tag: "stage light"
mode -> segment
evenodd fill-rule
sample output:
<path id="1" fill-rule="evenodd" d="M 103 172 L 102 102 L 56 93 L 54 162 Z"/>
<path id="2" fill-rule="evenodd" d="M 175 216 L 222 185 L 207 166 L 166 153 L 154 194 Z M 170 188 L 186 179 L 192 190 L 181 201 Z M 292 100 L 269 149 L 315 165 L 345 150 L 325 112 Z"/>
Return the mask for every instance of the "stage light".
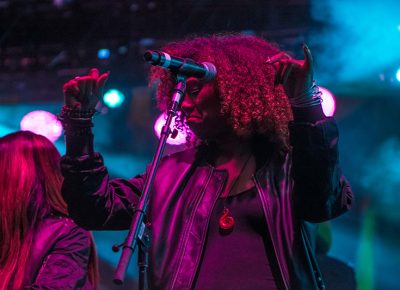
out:
<path id="1" fill-rule="evenodd" d="M 97 53 L 97 57 L 100 59 L 106 59 L 110 57 L 110 50 L 105 48 L 101 48 L 103 49 L 99 49 Z"/>
<path id="2" fill-rule="evenodd" d="M 254 36 L 257 34 L 255 30 L 249 29 L 244 29 L 246 30 L 242 30 L 240 33 L 243 35 L 247 35 Z"/>
<path id="3" fill-rule="evenodd" d="M 37 134 L 42 135 L 46 137 L 53 142 L 57 140 L 61 136 L 62 130 L 62 125 L 55 115 L 47 111 L 37 110 L 38 111 L 33 111 L 25 115 L 20 122 L 20 126 L 21 130 L 31 131 Z"/>
<path id="4" fill-rule="evenodd" d="M 335 99 L 332 93 L 328 90 L 322 87 L 319 87 L 320 92 L 322 93 L 321 97 L 322 99 L 322 103 L 321 103 L 323 111 L 325 115 L 325 116 L 330 117 L 334 115 L 336 107 L 336 104 Z"/>
<path id="5" fill-rule="evenodd" d="M 54 6 L 58 8 L 62 8 L 68 4 L 71 4 L 69 3 L 73 1 L 71 0 L 54 0 L 52 1 Z"/>
<path id="6" fill-rule="evenodd" d="M 128 50 L 128 47 L 124 45 L 119 47 L 118 48 L 118 53 L 121 55 L 123 55 L 127 54 Z"/>
<path id="7" fill-rule="evenodd" d="M 10 6 L 10 1 L 8 0 L 0 0 L 0 9 L 7 8 L 8 8 L 9 4 Z"/>
<path id="8" fill-rule="evenodd" d="M 154 45 L 155 45 L 155 39 L 149 37 L 147 38 L 143 38 L 139 40 L 139 45 L 142 47 L 150 47 Z"/>
<path id="9" fill-rule="evenodd" d="M 129 8 L 131 12 L 135 12 L 139 11 L 140 7 L 140 5 L 138 3 L 134 2 L 133 2 L 130 6 Z"/>
<path id="10" fill-rule="evenodd" d="M 113 108 L 119 107 L 123 102 L 124 102 L 125 98 L 124 94 L 120 91 L 116 89 L 110 89 L 105 93 L 103 97 L 103 101 L 108 107 Z"/>
<path id="11" fill-rule="evenodd" d="M 157 6 L 156 2 L 152 1 L 149 1 L 147 4 L 147 8 L 150 10 L 154 10 Z"/>
<path id="12" fill-rule="evenodd" d="M 400 81 L 400 68 L 399 68 L 396 73 L 396 78 L 399 83 Z"/>
<path id="13" fill-rule="evenodd" d="M 164 113 L 159 116 L 155 122 L 154 127 L 154 131 L 157 137 L 160 138 L 162 128 L 164 125 L 167 117 L 165 113 Z M 174 145 L 181 145 L 185 143 L 186 143 L 186 134 L 179 130 L 175 138 L 168 138 L 167 140 L 167 144 Z M 173 118 L 172 122 L 171 123 L 171 128 L 174 128 L 175 120 L 177 118 Z"/>

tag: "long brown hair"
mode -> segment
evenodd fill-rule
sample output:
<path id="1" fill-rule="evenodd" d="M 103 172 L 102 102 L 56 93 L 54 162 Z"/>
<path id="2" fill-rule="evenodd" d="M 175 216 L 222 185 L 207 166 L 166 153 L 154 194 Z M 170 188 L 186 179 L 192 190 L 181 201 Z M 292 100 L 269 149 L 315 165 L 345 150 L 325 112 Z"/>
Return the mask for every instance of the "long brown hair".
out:
<path id="1" fill-rule="evenodd" d="M 62 215 L 68 215 L 67 206 L 61 195 L 61 185 L 63 180 L 60 169 L 60 154 L 52 143 L 46 138 L 28 131 L 20 131 L 0 138 L 0 289 L 18 290 L 22 288 L 27 264 L 32 245 L 35 230 L 43 218 L 51 213 Z M 89 278 L 95 286 L 97 279 L 97 264 L 93 251 L 89 264 Z"/>

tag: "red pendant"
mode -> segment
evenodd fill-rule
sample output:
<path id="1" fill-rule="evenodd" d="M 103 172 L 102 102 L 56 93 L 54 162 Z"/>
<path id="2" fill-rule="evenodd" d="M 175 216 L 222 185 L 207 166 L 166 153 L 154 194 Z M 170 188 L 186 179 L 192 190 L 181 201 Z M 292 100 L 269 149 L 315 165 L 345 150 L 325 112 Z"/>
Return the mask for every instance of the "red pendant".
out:
<path id="1" fill-rule="evenodd" d="M 223 212 L 219 220 L 219 225 L 220 229 L 223 233 L 227 233 L 231 232 L 234 226 L 234 219 L 231 215 L 230 217 L 229 209 L 225 207 L 224 208 Z"/>

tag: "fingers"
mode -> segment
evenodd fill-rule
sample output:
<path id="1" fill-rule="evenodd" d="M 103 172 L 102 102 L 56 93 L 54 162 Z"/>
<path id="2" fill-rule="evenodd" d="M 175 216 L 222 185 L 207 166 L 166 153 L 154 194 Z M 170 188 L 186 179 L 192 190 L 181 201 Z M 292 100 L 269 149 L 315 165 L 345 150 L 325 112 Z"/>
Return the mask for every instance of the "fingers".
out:
<path id="1" fill-rule="evenodd" d="M 303 50 L 305 58 L 304 63 L 304 69 L 308 71 L 309 71 L 313 69 L 313 60 L 312 55 L 310 50 L 306 44 L 303 45 Z"/>
<path id="2" fill-rule="evenodd" d="M 99 72 L 97 68 L 92 68 L 91 70 L 90 68 L 89 75 L 94 79 L 98 79 L 99 75 Z"/>
<path id="3" fill-rule="evenodd" d="M 71 80 L 64 84 L 63 88 L 63 92 L 66 94 L 68 94 L 73 96 L 77 96 L 79 92 L 79 88 L 77 82 L 75 80 Z"/>
<path id="4" fill-rule="evenodd" d="M 100 95 L 103 88 L 107 80 L 108 80 L 109 72 L 105 73 L 104 73 L 97 78 L 95 86 L 94 93 L 98 96 Z"/>
<path id="5" fill-rule="evenodd" d="M 99 76 L 99 72 L 97 68 L 92 68 L 87 75 L 83 76 L 78 76 L 64 84 L 63 89 L 66 103 L 71 103 L 80 104 L 84 107 L 89 107 L 96 104 L 100 96 L 99 95 L 108 77 L 109 73 L 105 73 Z"/>
<path id="6" fill-rule="evenodd" d="M 312 75 L 313 65 L 313 59 L 310 51 L 308 47 L 304 43 L 303 48 L 304 56 L 305 56 L 304 60 L 298 60 L 293 58 L 288 54 L 284 52 L 281 52 L 277 54 L 267 58 L 266 64 L 271 64 L 275 69 L 276 71 L 275 85 L 281 84 L 285 85 L 287 81 L 291 74 L 296 75 L 305 74 Z"/>
<path id="7" fill-rule="evenodd" d="M 284 59 L 291 59 L 291 56 L 288 54 L 284 52 L 281 52 L 273 56 L 269 57 L 267 57 L 267 59 L 266 63 L 269 64 L 273 64 L 278 62 Z"/>
<path id="8" fill-rule="evenodd" d="M 275 85 L 281 84 L 285 84 L 294 66 L 297 62 L 291 58 L 286 54 L 281 54 L 273 56 L 268 63 L 273 65 L 275 69 L 276 73 L 275 74 Z"/>
<path id="9" fill-rule="evenodd" d="M 293 59 L 289 54 L 285 52 L 281 52 L 277 54 L 270 57 L 270 56 L 267 57 L 267 61 L 264 63 L 269 64 L 276 66 L 276 64 L 289 62 L 291 63 L 303 65 L 304 67 L 308 69 L 312 68 L 313 64 L 313 59 L 310 50 L 306 44 L 304 44 L 303 47 L 303 51 L 305 56 L 305 60 L 304 61 Z"/>
<path id="10" fill-rule="evenodd" d="M 79 90 L 79 97 L 83 97 L 88 96 L 95 95 L 97 96 L 101 89 L 104 85 L 108 77 L 109 73 L 105 73 L 99 76 L 99 72 L 97 68 L 92 68 L 88 74 L 89 75 L 78 77 L 77 77 L 72 81 L 75 81 Z"/>
<path id="11" fill-rule="evenodd" d="M 285 85 L 293 69 L 293 64 L 291 63 L 287 63 L 285 67 L 286 68 L 282 70 L 282 76 L 281 74 L 280 84 L 281 82 L 284 86 Z"/>
<path id="12" fill-rule="evenodd" d="M 293 59 L 290 55 L 284 52 L 281 52 L 277 54 L 270 57 L 268 57 L 266 63 L 271 65 L 276 69 L 275 85 L 281 84 L 285 84 L 291 72 L 293 67 L 293 63 L 296 63 L 297 61 Z"/>
<path id="13" fill-rule="evenodd" d="M 74 81 L 75 80 L 78 86 L 79 90 L 78 96 L 81 100 L 82 99 L 86 96 L 86 84 L 88 79 L 87 76 L 82 76 L 84 77 L 75 77 Z"/>
<path id="14" fill-rule="evenodd" d="M 64 95 L 64 99 L 65 105 L 71 108 L 77 107 L 76 106 L 76 100 L 79 93 L 79 89 L 76 81 L 72 80 L 71 80 L 64 84 L 63 89 Z"/>

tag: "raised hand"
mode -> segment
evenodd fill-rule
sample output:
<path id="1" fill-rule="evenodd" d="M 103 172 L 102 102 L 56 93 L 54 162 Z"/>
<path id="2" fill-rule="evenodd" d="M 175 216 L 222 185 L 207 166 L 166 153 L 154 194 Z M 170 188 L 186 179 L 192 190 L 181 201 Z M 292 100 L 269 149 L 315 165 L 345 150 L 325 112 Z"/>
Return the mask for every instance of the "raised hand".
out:
<path id="1" fill-rule="evenodd" d="M 310 97 L 312 96 L 313 78 L 313 61 L 311 53 L 309 49 L 306 45 L 303 45 L 303 50 L 305 58 L 304 60 L 297 60 L 292 58 L 291 56 L 284 52 L 281 52 L 271 57 L 269 57 L 266 63 L 274 66 L 276 70 L 276 77 L 275 84 L 282 84 L 286 94 L 290 100 L 296 98 L 301 97 L 303 98 L 305 94 L 310 93 Z"/>
<path id="2" fill-rule="evenodd" d="M 100 75 L 97 68 L 90 69 L 89 75 L 76 77 L 64 84 L 63 88 L 65 105 L 70 109 L 77 110 L 87 111 L 88 110 L 94 110 L 98 101 L 99 101 L 102 90 L 103 87 L 108 78 L 109 73 L 104 73 Z"/>

